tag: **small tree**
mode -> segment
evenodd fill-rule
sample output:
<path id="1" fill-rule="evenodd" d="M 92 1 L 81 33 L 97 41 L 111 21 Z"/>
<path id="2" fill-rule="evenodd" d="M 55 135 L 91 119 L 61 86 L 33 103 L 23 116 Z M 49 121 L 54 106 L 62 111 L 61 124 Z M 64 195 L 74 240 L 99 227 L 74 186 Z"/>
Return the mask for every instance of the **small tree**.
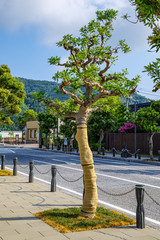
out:
<path id="1" fill-rule="evenodd" d="M 11 124 L 13 123 L 11 119 L 10 120 L 10 116 L 15 114 L 19 114 L 21 110 L 19 106 L 23 103 L 25 95 L 23 83 L 19 82 L 20 81 L 16 78 L 12 77 L 10 70 L 7 65 L 1 65 L 0 68 L 0 124 Z"/>
<path id="2" fill-rule="evenodd" d="M 61 63 L 59 57 L 51 57 L 49 60 L 50 64 L 60 66 L 62 66 L 66 69 L 56 73 L 53 79 L 57 81 L 61 79 L 60 90 L 65 94 L 69 95 L 70 99 L 64 103 L 56 99 L 55 101 L 46 99 L 42 93 L 37 94 L 37 98 L 39 101 L 43 101 L 49 106 L 56 109 L 58 114 L 67 117 L 71 117 L 76 119 L 77 128 L 76 139 L 78 143 L 80 154 L 81 164 L 83 169 L 85 190 L 81 215 L 85 217 L 92 217 L 95 215 L 98 199 L 96 181 L 96 177 L 94 169 L 93 156 L 88 143 L 87 126 L 88 118 L 92 112 L 102 109 L 105 104 L 102 99 L 112 96 L 123 96 L 131 94 L 135 91 L 139 79 L 139 75 L 130 81 L 127 77 L 127 70 L 124 70 L 120 73 L 106 73 L 117 58 L 118 50 L 122 50 L 122 52 L 126 53 L 130 50 L 124 40 L 120 40 L 117 45 L 113 47 L 107 44 L 108 41 L 111 37 L 111 33 L 113 30 L 112 21 L 116 19 L 117 11 L 111 9 L 104 11 L 97 11 L 96 16 L 96 20 L 92 20 L 88 25 L 81 28 L 79 37 L 74 37 L 71 35 L 65 35 L 62 41 L 57 43 L 57 47 L 63 47 L 70 54 L 67 61 L 65 63 Z"/>
<path id="3" fill-rule="evenodd" d="M 45 112 L 47 113 L 39 113 L 38 115 L 38 119 L 40 123 L 40 131 L 43 133 L 45 133 L 45 144 L 47 148 L 48 142 L 48 136 L 51 132 L 51 129 L 55 128 L 57 123 L 57 118 L 52 114 L 48 112 L 50 111 Z"/>
<path id="4" fill-rule="evenodd" d="M 140 127 L 141 131 L 149 132 L 150 134 L 149 143 L 149 147 L 150 159 L 153 159 L 153 137 L 156 132 L 160 133 L 160 108 L 158 109 L 156 111 L 156 107 L 158 106 L 160 107 L 160 101 L 157 101 L 157 104 L 154 102 L 152 102 L 151 106 L 147 108 L 142 108 L 137 111 L 137 116 L 135 121 L 136 125 Z"/>

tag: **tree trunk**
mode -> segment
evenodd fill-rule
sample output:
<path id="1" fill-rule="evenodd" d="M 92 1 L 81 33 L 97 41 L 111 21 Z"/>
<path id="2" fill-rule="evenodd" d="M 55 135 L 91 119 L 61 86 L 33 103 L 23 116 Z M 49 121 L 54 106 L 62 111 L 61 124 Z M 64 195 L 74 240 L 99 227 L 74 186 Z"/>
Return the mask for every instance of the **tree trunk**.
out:
<path id="1" fill-rule="evenodd" d="M 78 143 L 80 154 L 81 165 L 82 165 L 84 177 L 84 182 L 85 192 L 84 196 L 82 209 L 81 214 L 81 216 L 91 218 L 93 218 L 95 214 L 97 206 L 98 200 L 97 188 L 96 181 L 97 176 L 96 178 L 94 167 L 93 158 L 92 150 L 91 152 L 88 142 L 88 140 L 87 125 L 82 124 L 77 126 L 77 130 L 76 139 Z"/>
<path id="2" fill-rule="evenodd" d="M 155 133 L 154 131 L 153 134 L 152 132 L 149 140 L 149 150 L 150 158 L 152 161 L 154 157 L 153 156 L 153 137 Z"/>
<path id="3" fill-rule="evenodd" d="M 102 128 L 100 131 L 100 137 L 99 141 L 100 145 L 100 152 L 101 150 L 101 144 L 104 138 L 104 132 Z"/>
<path id="4" fill-rule="evenodd" d="M 45 143 L 46 149 L 48 144 L 48 140 L 47 137 L 48 139 L 48 134 L 46 132 L 45 135 Z"/>

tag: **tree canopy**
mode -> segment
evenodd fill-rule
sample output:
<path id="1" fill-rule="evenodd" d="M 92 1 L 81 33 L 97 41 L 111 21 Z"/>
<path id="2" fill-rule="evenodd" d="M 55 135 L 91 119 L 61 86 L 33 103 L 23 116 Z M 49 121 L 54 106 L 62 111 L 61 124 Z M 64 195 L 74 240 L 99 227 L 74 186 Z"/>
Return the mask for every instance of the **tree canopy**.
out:
<path id="1" fill-rule="evenodd" d="M 29 109 L 31 110 L 26 110 L 23 114 L 18 117 L 17 122 L 17 123 L 22 130 L 26 125 L 27 121 L 32 121 L 37 120 L 37 113 L 33 110 Z"/>
<path id="2" fill-rule="evenodd" d="M 23 83 L 19 82 L 19 80 L 11 75 L 10 70 L 7 65 L 1 65 L 0 68 L 0 124 L 12 124 L 12 120 L 10 118 L 12 115 L 20 113 L 21 110 L 19 106 L 23 103 L 25 95 Z"/>
<path id="3" fill-rule="evenodd" d="M 158 0 L 142 0 L 144 1 L 138 0 L 129 0 L 133 6 L 136 6 L 137 18 L 136 24 L 138 21 L 143 22 L 144 25 L 149 27 L 152 29 L 152 33 L 148 38 L 148 42 L 151 49 L 157 52 L 160 50 L 160 24 L 159 26 L 160 20 L 160 1 Z M 155 85 L 153 91 L 156 92 L 159 88 L 160 90 L 160 71 L 159 73 L 160 59 L 156 57 L 156 61 L 154 61 L 147 66 L 145 66 L 145 68 L 144 72 L 147 72 L 150 77 L 152 78 Z M 123 16 L 123 18 L 128 20 L 133 23 L 133 22 L 129 20 L 130 16 L 129 17 L 127 13 L 126 15 Z"/>
<path id="4" fill-rule="evenodd" d="M 139 76 L 137 76 L 130 81 L 127 77 L 127 69 L 122 70 L 122 72 L 110 72 L 109 70 L 112 64 L 114 64 L 118 56 L 118 50 L 127 53 L 130 49 L 123 39 L 119 41 L 116 46 L 111 46 L 107 44 L 108 40 L 111 38 L 113 29 L 112 22 L 116 19 L 117 11 L 111 9 L 106 11 L 97 11 L 97 19 L 92 21 L 80 29 L 80 36 L 74 37 L 71 35 L 65 35 L 62 40 L 57 43 L 57 47 L 63 47 L 70 54 L 67 61 L 61 64 L 60 57 L 51 57 L 48 62 L 52 65 L 63 66 L 65 69 L 60 72 L 58 71 L 52 78 L 57 81 L 62 81 L 59 88 L 62 93 L 70 96 L 69 100 L 62 103 L 57 100 L 53 101 L 44 98 L 44 94 L 42 92 L 36 97 L 40 100 L 44 100 L 50 107 L 55 107 L 60 114 L 64 115 L 67 113 L 71 113 L 68 116 L 76 117 L 75 110 L 79 110 L 79 106 L 86 109 L 89 109 L 88 112 L 96 110 L 101 106 L 103 106 L 103 98 L 110 96 L 123 96 L 132 94 L 135 90 L 139 81 Z M 98 103 L 98 107 L 95 107 L 95 103 Z"/>

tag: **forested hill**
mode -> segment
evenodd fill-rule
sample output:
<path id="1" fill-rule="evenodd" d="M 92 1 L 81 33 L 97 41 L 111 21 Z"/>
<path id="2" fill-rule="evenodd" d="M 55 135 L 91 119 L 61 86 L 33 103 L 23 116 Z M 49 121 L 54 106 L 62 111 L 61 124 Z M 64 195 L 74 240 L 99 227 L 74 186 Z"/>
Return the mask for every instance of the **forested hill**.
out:
<path id="1" fill-rule="evenodd" d="M 45 93 L 48 98 L 51 97 L 52 99 L 57 98 L 61 99 L 63 101 L 69 98 L 64 94 L 58 94 L 55 92 L 55 88 L 56 90 L 58 84 L 53 81 L 48 81 L 34 80 L 22 78 L 19 78 L 19 81 L 23 82 L 26 94 L 29 98 L 32 98 L 31 94 L 35 92 L 39 92 L 40 91 L 45 92 Z M 136 93 L 132 95 L 134 101 L 135 101 L 138 103 L 142 103 L 149 102 L 150 100 Z M 130 99 L 129 104 L 131 104 L 133 103 L 132 99 Z M 26 103 L 27 105 L 27 101 L 25 101 Z M 124 101 L 126 100 L 121 100 Z"/>
<path id="2" fill-rule="evenodd" d="M 24 88 L 27 96 L 33 93 L 38 92 L 40 91 L 45 92 L 47 98 L 51 98 L 50 97 L 53 99 L 55 98 L 59 98 L 63 101 L 67 99 L 68 97 L 63 94 L 57 94 L 55 90 L 57 88 L 58 84 L 53 81 L 48 81 L 34 80 L 22 78 L 19 78 L 19 81 L 24 83 Z"/>

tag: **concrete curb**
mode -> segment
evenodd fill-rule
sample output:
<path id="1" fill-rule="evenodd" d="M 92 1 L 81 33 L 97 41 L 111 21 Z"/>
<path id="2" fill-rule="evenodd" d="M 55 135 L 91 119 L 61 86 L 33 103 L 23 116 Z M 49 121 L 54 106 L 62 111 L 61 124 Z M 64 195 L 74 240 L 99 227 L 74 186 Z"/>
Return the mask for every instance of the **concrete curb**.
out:
<path id="1" fill-rule="evenodd" d="M 98 158 L 107 159 L 116 160 L 128 162 L 138 163 L 143 164 L 147 164 L 151 165 L 160 166 L 160 162 L 148 161 L 147 161 L 144 159 L 140 160 L 129 158 L 114 157 L 102 155 L 97 155 L 93 154 L 94 158 Z M 31 148 L 34 150 L 46 151 L 53 152 L 62 153 L 74 155 L 79 155 L 79 153 L 69 152 L 64 152 L 56 150 L 45 149 L 39 148 Z"/>

